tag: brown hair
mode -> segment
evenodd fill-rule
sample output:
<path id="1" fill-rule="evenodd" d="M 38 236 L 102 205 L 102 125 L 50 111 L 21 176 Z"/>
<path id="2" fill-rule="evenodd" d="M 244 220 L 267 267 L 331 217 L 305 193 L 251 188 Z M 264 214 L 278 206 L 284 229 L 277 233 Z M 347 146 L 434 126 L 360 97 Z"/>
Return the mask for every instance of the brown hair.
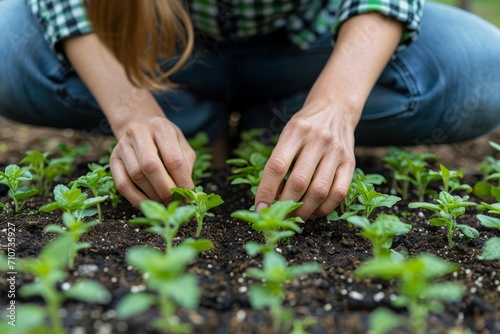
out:
<path id="1" fill-rule="evenodd" d="M 194 35 L 190 18 L 180 2 L 175 0 L 92 0 L 87 2 L 87 11 L 95 32 L 98 37 L 109 49 L 116 58 L 124 67 L 128 78 L 136 86 L 152 89 L 164 89 L 175 86 L 168 78 L 182 67 L 187 60 L 192 50 L 194 42 Z M 162 71 L 158 65 L 158 59 L 169 59 L 178 53 L 181 49 L 179 60 L 166 71 Z"/>

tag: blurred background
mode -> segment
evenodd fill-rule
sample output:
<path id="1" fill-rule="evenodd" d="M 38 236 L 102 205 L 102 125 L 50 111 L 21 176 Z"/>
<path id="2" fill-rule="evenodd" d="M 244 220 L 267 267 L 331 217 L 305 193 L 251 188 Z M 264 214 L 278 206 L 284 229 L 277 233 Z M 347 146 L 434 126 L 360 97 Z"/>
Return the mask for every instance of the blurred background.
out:
<path id="1" fill-rule="evenodd" d="M 95 161 L 100 157 L 106 154 L 109 146 L 109 138 L 94 134 L 77 132 L 69 129 L 63 130 L 57 130 L 45 128 L 38 128 L 21 125 L 0 118 L 0 165 L 11 163 L 17 163 L 24 155 L 26 150 L 55 151 L 58 143 L 63 143 L 74 146 L 86 144 L 90 144 L 91 150 L 85 159 L 89 161 Z M 470 142 L 459 144 L 416 147 L 411 148 L 418 152 L 426 151 L 436 153 L 441 161 L 449 168 L 465 168 L 470 171 L 478 170 L 478 165 L 485 155 L 498 154 L 487 145 L 489 140 L 500 142 L 500 128 L 491 134 Z M 438 2 L 461 7 L 473 12 L 500 27 L 500 0 L 435 0 Z M 380 164 L 380 157 L 385 154 L 385 148 L 356 148 L 357 161 L 360 168 L 364 165 L 375 167 Z"/>

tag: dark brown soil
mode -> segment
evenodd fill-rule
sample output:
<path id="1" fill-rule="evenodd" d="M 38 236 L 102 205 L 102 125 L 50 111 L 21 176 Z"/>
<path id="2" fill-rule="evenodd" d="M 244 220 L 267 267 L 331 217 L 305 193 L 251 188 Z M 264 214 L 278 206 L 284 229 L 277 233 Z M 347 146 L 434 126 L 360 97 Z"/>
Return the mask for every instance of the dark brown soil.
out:
<path id="1" fill-rule="evenodd" d="M 356 228 L 349 228 L 345 222 L 329 222 L 325 219 L 305 222 L 303 234 L 292 237 L 289 243 L 280 245 L 279 250 L 291 264 L 314 261 L 322 264 L 324 272 L 293 280 L 288 286 L 285 305 L 293 308 L 297 317 L 313 316 L 318 323 L 310 333 L 366 333 L 368 317 L 371 311 L 380 306 L 390 307 L 390 299 L 395 293 L 395 282 L 365 279 L 358 281 L 352 279 L 354 270 L 371 256 L 370 243 L 360 236 Z M 213 241 L 215 248 L 200 255 L 188 270 L 198 275 L 203 293 L 199 310 L 186 312 L 178 311 L 181 317 L 195 326 L 194 333 L 272 333 L 268 313 L 251 310 L 247 295 L 252 280 L 243 276 L 247 268 L 258 266 L 262 258 L 250 258 L 242 248 L 246 242 L 262 238 L 248 224 L 231 218 L 230 213 L 236 210 L 249 208 L 252 203 L 245 188 L 226 185 L 223 172 L 217 172 L 204 188 L 222 196 L 226 203 L 215 210 L 215 217 L 206 219 L 202 236 Z M 122 201 L 116 210 L 106 205 L 103 212 L 104 220 L 83 238 L 93 245 L 80 253 L 66 281 L 72 283 L 82 277 L 98 280 L 107 287 L 114 297 L 109 304 L 102 306 L 85 304 L 68 300 L 60 313 L 68 332 L 107 333 L 142 333 L 153 332 L 151 322 L 158 314 L 157 310 L 152 310 L 126 321 L 117 320 L 115 309 L 121 298 L 131 291 L 144 288 L 142 275 L 125 262 L 126 249 L 136 245 L 149 245 L 162 249 L 166 246 L 161 238 L 146 232 L 145 227 L 127 224 L 128 220 L 138 215 L 138 211 Z M 460 266 L 460 270 L 444 279 L 463 283 L 466 287 L 466 294 L 460 303 L 447 303 L 445 312 L 430 316 L 427 333 L 446 333 L 448 329 L 468 327 L 475 333 L 500 333 L 500 261 L 479 261 L 476 256 L 481 253 L 485 240 L 491 237 L 500 237 L 500 232 L 482 227 L 475 217 L 476 211 L 470 210 L 459 221 L 480 230 L 480 237 L 470 241 L 462 240 L 456 235 L 456 248 L 448 250 L 446 232 L 442 229 L 431 226 L 428 222 L 430 215 L 424 211 L 407 209 L 406 202 L 401 202 L 393 209 L 383 212 L 400 214 L 408 210 L 411 216 L 402 219 L 414 227 L 408 235 L 394 238 L 393 248 L 414 255 L 424 252 L 433 253 Z M 56 234 L 42 232 L 47 224 L 61 222 L 60 213 L 38 213 L 37 208 L 47 200 L 39 197 L 29 203 L 23 214 L 0 214 L 1 249 L 6 249 L 6 226 L 8 221 L 16 225 L 16 249 L 18 258 L 37 255 L 42 247 L 54 238 Z M 38 142 L 17 143 L 12 135 L 5 143 L 6 148 L 0 158 L 1 162 L 17 162 L 26 149 L 42 149 L 43 145 Z M 474 161 L 474 166 L 468 171 L 477 171 L 477 163 L 487 154 L 493 153 L 485 144 L 488 139 L 499 140 L 496 133 L 491 137 L 467 144 L 469 150 L 455 156 L 468 157 Z M 360 150 L 358 161 L 369 170 L 379 170 L 381 165 L 376 151 Z M 196 224 L 192 222 L 180 230 L 180 240 L 194 235 Z M 32 281 L 33 277 L 21 274 L 17 275 L 17 288 Z M 92 160 L 105 153 L 104 141 L 93 152 Z M 0 278 L 0 291 L 7 291 L 7 280 L 3 274 Z M 40 298 L 25 300 L 18 296 L 18 302 L 44 303 Z M 8 201 L 4 188 L 0 190 L 0 202 Z M 0 309 L 6 307 L 6 294 L 1 294 Z M 449 159 L 448 167 L 456 168 L 457 161 Z M 70 142 L 76 144 L 86 140 L 72 138 Z M 452 155 L 458 153 L 448 147 L 447 152 Z M 55 138 L 64 138 L 59 131 Z M 7 139 L 2 128 L 2 140 Z M 386 187 L 379 191 L 388 192 Z M 46 142 L 58 143 L 51 139 Z"/>

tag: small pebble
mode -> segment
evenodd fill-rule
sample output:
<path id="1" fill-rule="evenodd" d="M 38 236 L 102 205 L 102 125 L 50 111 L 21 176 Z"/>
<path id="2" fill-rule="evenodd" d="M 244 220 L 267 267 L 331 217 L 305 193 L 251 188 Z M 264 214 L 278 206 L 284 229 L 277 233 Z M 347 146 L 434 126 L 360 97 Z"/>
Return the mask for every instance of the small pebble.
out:
<path id="1" fill-rule="evenodd" d="M 364 295 L 356 291 L 351 291 L 349 294 L 349 296 L 353 299 L 358 300 L 362 300 L 364 299 Z"/>
<path id="2" fill-rule="evenodd" d="M 247 292 L 248 288 L 246 286 L 242 286 L 238 288 L 239 293 L 243 293 Z"/>
<path id="3" fill-rule="evenodd" d="M 61 286 L 62 290 L 66 291 L 70 289 L 71 288 L 71 284 L 68 282 L 63 282 Z"/>

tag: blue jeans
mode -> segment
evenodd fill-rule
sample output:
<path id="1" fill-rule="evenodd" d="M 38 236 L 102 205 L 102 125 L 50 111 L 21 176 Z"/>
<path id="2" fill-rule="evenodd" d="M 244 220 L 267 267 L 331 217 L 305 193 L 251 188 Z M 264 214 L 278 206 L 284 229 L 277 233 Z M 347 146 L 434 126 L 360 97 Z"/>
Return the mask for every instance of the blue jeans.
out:
<path id="1" fill-rule="evenodd" d="M 474 138 L 493 130 L 500 122 L 500 30 L 477 16 L 452 7 L 428 2 L 424 9 L 421 35 L 409 48 L 396 54 L 386 67 L 368 99 L 355 134 L 357 145 L 404 145 L 449 143 Z M 180 85 L 178 89 L 156 94 L 157 100 L 169 118 L 189 136 L 203 129 L 214 137 L 222 132 L 227 122 L 228 111 L 241 111 L 243 124 L 247 127 L 261 127 L 271 132 L 278 132 L 292 115 L 300 109 L 309 90 L 332 51 L 330 35 L 322 37 L 307 51 L 298 50 L 287 40 L 284 32 L 280 31 L 265 37 L 239 43 L 229 42 L 218 43 L 200 39 L 187 66 L 172 79 Z M 45 43 L 42 33 L 22 0 L 0 0 L 0 115 L 19 122 L 43 126 L 62 127 L 110 133 L 110 129 L 96 101 L 74 71 L 58 59 Z M 361 39 L 352 43 L 352 51 L 377 42 Z"/>

